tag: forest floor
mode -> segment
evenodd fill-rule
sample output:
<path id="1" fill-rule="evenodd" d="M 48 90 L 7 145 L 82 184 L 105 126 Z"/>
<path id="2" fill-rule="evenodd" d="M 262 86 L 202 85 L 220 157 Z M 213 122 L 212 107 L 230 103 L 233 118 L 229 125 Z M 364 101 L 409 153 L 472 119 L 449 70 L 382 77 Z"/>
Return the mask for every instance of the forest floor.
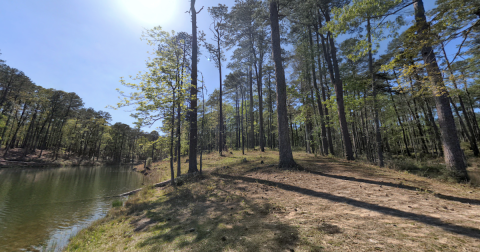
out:
<path id="1" fill-rule="evenodd" d="M 404 172 L 326 157 L 320 157 L 298 152 L 294 153 L 295 160 L 304 170 L 282 170 L 275 167 L 278 161 L 278 151 L 252 151 L 243 155 L 238 151 L 220 158 L 217 154 L 206 155 L 204 162 L 204 175 L 185 179 L 181 186 L 160 188 L 149 187 L 129 198 L 122 206 L 113 208 L 104 219 L 98 221 L 71 239 L 66 251 L 296 251 L 480 251 L 480 188 L 422 177 Z M 156 163 L 161 179 L 168 174 L 168 162 Z M 182 168 L 186 169 L 188 163 L 182 163 Z"/>

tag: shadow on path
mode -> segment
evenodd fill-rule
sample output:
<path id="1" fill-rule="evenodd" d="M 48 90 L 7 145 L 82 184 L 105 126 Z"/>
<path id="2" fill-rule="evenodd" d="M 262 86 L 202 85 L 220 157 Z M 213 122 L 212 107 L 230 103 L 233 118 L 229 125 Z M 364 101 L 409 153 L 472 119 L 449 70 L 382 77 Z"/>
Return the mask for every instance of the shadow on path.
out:
<path id="1" fill-rule="evenodd" d="M 394 183 L 388 182 L 371 180 L 352 177 L 339 175 L 327 174 L 322 172 L 309 170 L 305 170 L 305 171 L 316 175 L 343 180 L 359 182 L 363 183 L 379 185 L 399 188 L 414 191 L 421 191 L 422 189 L 417 187 Z M 465 198 L 453 196 L 445 195 L 438 193 L 434 193 L 433 195 L 438 198 L 446 200 L 455 201 L 463 203 L 467 203 L 471 204 L 480 205 L 480 200 Z"/>
<path id="2" fill-rule="evenodd" d="M 332 201 L 342 203 L 392 216 L 414 220 L 428 225 L 440 227 L 446 231 L 474 238 L 480 239 L 480 230 L 476 228 L 465 227 L 453 224 L 445 223 L 441 219 L 425 215 L 407 212 L 392 208 L 386 207 L 349 198 L 316 191 L 273 181 L 247 177 L 227 175 L 225 174 L 211 173 L 215 176 L 226 179 L 236 180 L 240 180 L 251 183 L 260 183 L 266 185 L 275 186 L 281 189 L 299 193 Z M 351 180 L 357 181 L 353 177 Z"/>

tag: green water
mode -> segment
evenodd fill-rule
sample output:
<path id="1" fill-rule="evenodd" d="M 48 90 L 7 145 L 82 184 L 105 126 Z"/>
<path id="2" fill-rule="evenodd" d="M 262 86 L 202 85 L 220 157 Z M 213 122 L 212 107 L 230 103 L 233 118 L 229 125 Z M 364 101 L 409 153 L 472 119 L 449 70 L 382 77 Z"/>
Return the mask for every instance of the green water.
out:
<path id="1" fill-rule="evenodd" d="M 111 203 L 115 198 L 110 197 L 141 187 L 142 179 L 141 174 L 134 172 L 128 167 L 110 166 L 112 167 L 89 167 L 34 169 L 10 168 L 0 169 L 0 251 L 59 251 L 68 243 L 68 239 L 97 219 L 102 218 L 111 207 Z"/>

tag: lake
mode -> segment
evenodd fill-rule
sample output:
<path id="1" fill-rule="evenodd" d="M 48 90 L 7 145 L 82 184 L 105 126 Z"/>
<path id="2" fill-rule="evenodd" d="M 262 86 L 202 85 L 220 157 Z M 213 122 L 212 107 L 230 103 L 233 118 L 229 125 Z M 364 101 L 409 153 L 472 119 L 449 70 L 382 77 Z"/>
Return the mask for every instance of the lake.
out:
<path id="1" fill-rule="evenodd" d="M 69 239 L 82 229 L 88 226 L 94 221 L 104 217 L 112 205 L 112 201 L 119 198 L 110 197 L 141 187 L 143 178 L 141 174 L 134 172 L 127 166 L 107 166 L 105 167 L 79 167 L 57 168 L 6 168 L 0 169 L 0 251 L 59 251 L 67 244 Z"/>

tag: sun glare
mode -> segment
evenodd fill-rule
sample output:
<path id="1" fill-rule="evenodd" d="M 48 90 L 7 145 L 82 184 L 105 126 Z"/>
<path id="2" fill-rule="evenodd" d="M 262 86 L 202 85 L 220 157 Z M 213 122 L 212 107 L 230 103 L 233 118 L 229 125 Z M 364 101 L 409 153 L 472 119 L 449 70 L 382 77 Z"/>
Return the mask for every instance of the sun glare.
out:
<path id="1" fill-rule="evenodd" d="M 173 0 L 118 0 L 119 3 L 123 11 L 127 13 L 128 17 L 144 26 L 154 26 L 158 25 L 165 26 L 175 21 L 174 17 L 179 15 L 179 1 Z"/>

